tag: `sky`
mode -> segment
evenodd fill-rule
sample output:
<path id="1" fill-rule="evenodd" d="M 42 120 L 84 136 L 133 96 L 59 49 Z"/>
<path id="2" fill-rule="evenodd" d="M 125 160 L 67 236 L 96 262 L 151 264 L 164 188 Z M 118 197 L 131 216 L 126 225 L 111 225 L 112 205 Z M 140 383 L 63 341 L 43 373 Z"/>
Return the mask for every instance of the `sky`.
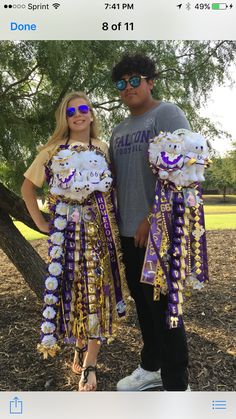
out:
<path id="1" fill-rule="evenodd" d="M 232 87 L 229 82 L 222 86 L 219 87 L 215 86 L 209 99 L 205 107 L 201 109 L 200 114 L 203 116 L 209 117 L 212 121 L 216 122 L 218 127 L 226 131 L 232 135 L 232 140 L 236 142 L 236 66 L 233 73 L 231 73 L 235 83 Z M 212 143 L 213 148 L 222 155 L 223 155 L 232 148 L 232 141 L 227 138 L 216 138 Z"/>

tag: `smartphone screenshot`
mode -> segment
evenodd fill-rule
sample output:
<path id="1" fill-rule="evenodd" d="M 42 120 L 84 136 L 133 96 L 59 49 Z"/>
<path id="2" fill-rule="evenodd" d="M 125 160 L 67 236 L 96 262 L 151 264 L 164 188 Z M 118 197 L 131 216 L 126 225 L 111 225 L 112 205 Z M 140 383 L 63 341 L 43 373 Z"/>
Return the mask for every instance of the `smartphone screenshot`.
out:
<path id="1" fill-rule="evenodd" d="M 236 248 L 236 131 L 235 118 L 236 96 L 236 6 L 234 1 L 214 2 L 148 0 L 144 1 L 66 0 L 52 1 L 0 0 L 0 419 L 33 418 L 60 419 L 68 417 L 130 419 L 158 418 L 169 419 L 232 419 L 236 417 L 235 272 Z"/>

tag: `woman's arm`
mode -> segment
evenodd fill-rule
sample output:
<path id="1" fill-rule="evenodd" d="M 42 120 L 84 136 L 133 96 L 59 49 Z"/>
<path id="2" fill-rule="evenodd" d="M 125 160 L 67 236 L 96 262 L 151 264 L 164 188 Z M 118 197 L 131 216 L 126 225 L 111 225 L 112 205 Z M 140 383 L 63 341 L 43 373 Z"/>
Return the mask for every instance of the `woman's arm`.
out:
<path id="1" fill-rule="evenodd" d="M 47 233 L 49 232 L 49 224 L 44 218 L 38 207 L 37 199 L 35 191 L 36 187 L 29 179 L 25 178 L 21 188 L 21 192 L 27 208 L 35 224 L 36 224 L 40 231 Z"/>

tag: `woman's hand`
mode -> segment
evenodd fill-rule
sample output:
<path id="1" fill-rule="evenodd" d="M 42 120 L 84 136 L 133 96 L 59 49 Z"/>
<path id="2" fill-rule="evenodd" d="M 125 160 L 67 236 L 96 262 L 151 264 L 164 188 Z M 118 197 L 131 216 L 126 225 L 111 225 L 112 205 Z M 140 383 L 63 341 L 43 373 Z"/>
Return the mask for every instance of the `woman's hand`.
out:
<path id="1" fill-rule="evenodd" d="M 44 233 L 49 233 L 49 223 L 44 219 L 43 215 L 40 210 L 38 205 L 37 198 L 35 191 L 36 187 L 31 181 L 26 178 L 23 183 L 21 189 L 22 195 L 28 210 L 34 222 L 40 231 Z"/>
<path id="2" fill-rule="evenodd" d="M 49 222 L 45 221 L 46 220 L 42 220 L 37 226 L 42 233 L 44 233 L 48 234 L 50 230 L 49 226 Z"/>
<path id="3" fill-rule="evenodd" d="M 139 225 L 135 235 L 134 237 L 135 241 L 135 246 L 140 248 L 148 246 L 147 245 L 149 232 L 150 228 L 150 224 L 146 218 L 139 224 Z"/>

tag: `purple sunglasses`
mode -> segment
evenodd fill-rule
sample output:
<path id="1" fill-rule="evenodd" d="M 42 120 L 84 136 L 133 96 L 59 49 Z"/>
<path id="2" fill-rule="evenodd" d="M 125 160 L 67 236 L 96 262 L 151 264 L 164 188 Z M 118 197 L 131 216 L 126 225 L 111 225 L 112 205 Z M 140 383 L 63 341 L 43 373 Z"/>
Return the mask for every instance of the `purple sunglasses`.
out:
<path id="1" fill-rule="evenodd" d="M 75 115 L 76 114 L 76 110 L 77 108 L 79 112 L 83 114 L 87 114 L 90 110 L 90 107 L 89 106 L 85 104 L 86 105 L 79 105 L 76 109 L 75 107 L 71 107 L 66 109 L 66 114 L 68 118 L 69 116 L 69 118 Z"/>

